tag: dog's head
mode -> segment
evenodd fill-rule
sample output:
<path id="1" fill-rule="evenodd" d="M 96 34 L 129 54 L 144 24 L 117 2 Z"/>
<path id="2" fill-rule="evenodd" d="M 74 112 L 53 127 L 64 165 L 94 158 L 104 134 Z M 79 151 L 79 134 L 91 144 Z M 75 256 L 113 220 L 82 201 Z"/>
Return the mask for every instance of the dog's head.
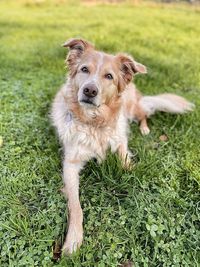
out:
<path id="1" fill-rule="evenodd" d="M 71 78 L 77 99 L 80 105 L 83 105 L 87 108 L 97 108 L 104 104 L 108 105 L 113 98 L 119 96 L 130 82 L 135 74 L 140 73 L 146 73 L 146 67 L 143 65 L 135 61 L 132 57 L 125 54 L 111 55 L 102 52 L 96 51 L 93 45 L 82 39 L 71 39 L 64 44 L 64 47 L 68 47 L 69 51 L 66 62 L 69 68 L 70 73 L 69 74 Z"/>

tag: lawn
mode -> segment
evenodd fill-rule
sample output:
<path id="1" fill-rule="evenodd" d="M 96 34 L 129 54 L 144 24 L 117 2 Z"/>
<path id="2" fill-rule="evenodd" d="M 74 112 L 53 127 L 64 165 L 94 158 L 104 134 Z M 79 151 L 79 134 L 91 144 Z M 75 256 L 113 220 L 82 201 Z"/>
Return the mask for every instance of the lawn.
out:
<path id="1" fill-rule="evenodd" d="M 0 145 L 0 173 L 1 177 L 0 190 L 0 266 L 20 267 L 81 266 L 115 267 L 127 260 L 131 260 L 135 266 L 170 266 L 200 266 L 199 194 L 200 172 L 199 140 L 200 132 L 200 9 L 182 5 L 130 4 L 94 4 L 59 1 L 21 1 L 0 1 L 0 90 L 1 94 Z M 79 35 L 96 44 L 98 48 L 111 53 L 122 51 L 130 53 L 135 59 L 148 67 L 148 74 L 135 77 L 135 82 L 144 94 L 156 94 L 166 91 L 180 94 L 196 104 L 195 112 L 181 116 L 162 114 L 157 114 L 148 121 L 152 131 L 148 137 L 142 137 L 136 124 L 131 125 L 129 146 L 134 155 L 135 167 L 133 171 L 126 171 L 121 168 L 117 157 L 109 153 L 106 161 L 99 165 L 91 160 L 81 174 L 80 187 L 81 202 L 84 214 L 84 242 L 79 252 L 70 257 L 59 258 L 59 249 L 63 241 L 67 225 L 66 201 L 59 190 L 62 186 L 62 151 L 49 118 L 51 103 L 56 92 L 65 79 L 64 59 L 67 51 L 60 46 L 66 40 Z M 163 142 L 158 138 L 162 135 L 167 135 L 168 139 Z"/>

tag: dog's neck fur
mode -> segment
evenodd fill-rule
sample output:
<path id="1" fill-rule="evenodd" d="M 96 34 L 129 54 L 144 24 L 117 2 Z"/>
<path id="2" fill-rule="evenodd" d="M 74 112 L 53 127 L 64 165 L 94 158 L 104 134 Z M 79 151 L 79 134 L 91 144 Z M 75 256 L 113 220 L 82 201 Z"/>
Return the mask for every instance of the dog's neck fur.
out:
<path id="1" fill-rule="evenodd" d="M 66 94 L 64 98 L 69 109 L 75 119 L 76 120 L 82 123 L 90 125 L 97 128 L 107 127 L 105 126 L 113 127 L 116 123 L 120 113 L 122 105 L 122 100 L 121 96 L 116 96 L 112 98 L 110 102 L 106 104 L 102 104 L 100 107 L 96 108 L 87 108 L 83 106 L 78 102 L 77 98 L 73 84 L 69 78 L 67 82 L 67 87 L 68 89 Z"/>

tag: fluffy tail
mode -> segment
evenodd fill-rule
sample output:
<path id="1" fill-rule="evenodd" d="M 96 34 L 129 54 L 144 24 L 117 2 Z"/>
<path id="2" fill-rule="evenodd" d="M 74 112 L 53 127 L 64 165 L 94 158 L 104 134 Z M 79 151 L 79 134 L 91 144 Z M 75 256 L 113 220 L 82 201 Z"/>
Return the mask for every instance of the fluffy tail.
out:
<path id="1" fill-rule="evenodd" d="M 195 105 L 191 103 L 182 97 L 172 94 L 159 94 L 161 95 L 151 96 L 144 96 L 140 99 L 139 103 L 145 112 L 147 116 L 148 117 L 152 115 L 157 111 L 161 111 L 171 113 L 184 113 L 190 111 L 192 111 Z"/>

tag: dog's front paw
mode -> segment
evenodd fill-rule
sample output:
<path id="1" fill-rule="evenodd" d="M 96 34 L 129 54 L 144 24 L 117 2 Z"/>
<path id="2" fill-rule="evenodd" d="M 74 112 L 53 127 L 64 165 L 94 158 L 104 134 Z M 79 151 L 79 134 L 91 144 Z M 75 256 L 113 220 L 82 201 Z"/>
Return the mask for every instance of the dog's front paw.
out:
<path id="1" fill-rule="evenodd" d="M 132 170 L 134 167 L 134 163 L 132 157 L 134 156 L 130 153 L 132 152 L 128 152 L 128 153 L 126 157 L 127 158 L 124 158 L 122 162 L 123 166 L 124 169 L 128 170 Z"/>
<path id="2" fill-rule="evenodd" d="M 73 227 L 69 227 L 67 235 L 66 240 L 62 248 L 62 252 L 65 254 L 72 254 L 72 253 L 77 251 L 77 249 L 81 246 L 83 238 L 83 232 L 82 227 L 81 227 L 71 226 Z"/>
<path id="3" fill-rule="evenodd" d="M 130 159 L 128 161 L 127 159 L 124 163 L 123 161 L 123 167 L 124 169 L 129 171 L 133 169 L 135 165 L 133 161 Z"/>

